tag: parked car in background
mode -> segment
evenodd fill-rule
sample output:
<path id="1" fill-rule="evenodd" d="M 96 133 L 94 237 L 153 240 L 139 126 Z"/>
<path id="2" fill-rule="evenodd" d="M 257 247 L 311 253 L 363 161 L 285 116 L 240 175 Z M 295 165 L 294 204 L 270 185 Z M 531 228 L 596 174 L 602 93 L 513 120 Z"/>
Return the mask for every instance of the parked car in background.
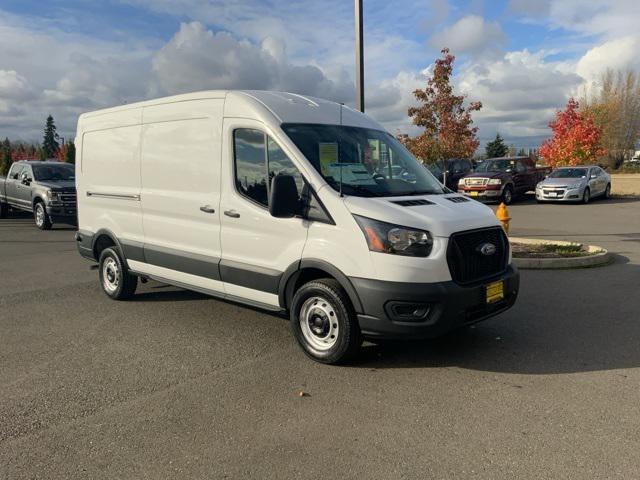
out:
<path id="1" fill-rule="evenodd" d="M 578 167 L 565 167 L 559 168 L 550 173 L 547 178 L 539 183 L 536 188 L 536 200 L 539 202 L 556 201 L 589 203 L 592 198 L 600 196 L 600 197 L 609 198 L 611 193 L 611 176 L 598 166 L 580 166 Z"/>
<path id="2" fill-rule="evenodd" d="M 27 161 L 14 162 L 6 178 L 0 176 L 0 217 L 5 217 L 9 208 L 26 211 L 33 213 L 36 226 L 44 231 L 50 229 L 53 223 L 77 224 L 76 210 L 75 165 L 57 162 Z"/>
<path id="3" fill-rule="evenodd" d="M 470 173 L 459 179 L 457 187 L 458 192 L 480 200 L 489 200 L 502 201 L 508 205 L 512 203 L 513 199 L 535 189 L 536 185 L 551 171 L 546 167 L 536 167 L 534 161 L 528 157 L 501 157 L 486 160 L 477 166 L 474 172 Z"/>
<path id="4" fill-rule="evenodd" d="M 431 172 L 440 182 L 444 184 L 444 173 L 447 169 L 446 186 L 452 190 L 456 190 L 460 178 L 473 171 L 473 163 L 467 159 L 451 159 L 446 162 L 447 164 L 445 169 L 445 161 L 439 160 L 433 163 L 427 165 L 427 167 Z"/>

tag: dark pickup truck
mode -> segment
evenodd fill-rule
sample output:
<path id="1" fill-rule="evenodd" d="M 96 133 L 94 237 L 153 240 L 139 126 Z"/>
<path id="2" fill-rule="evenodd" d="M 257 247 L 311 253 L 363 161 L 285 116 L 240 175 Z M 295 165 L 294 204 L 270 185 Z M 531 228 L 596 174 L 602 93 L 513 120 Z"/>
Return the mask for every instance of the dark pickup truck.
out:
<path id="1" fill-rule="evenodd" d="M 9 208 L 26 211 L 33 213 L 36 226 L 44 231 L 50 229 L 53 223 L 77 224 L 75 173 L 74 165 L 56 162 L 28 161 L 18 161 L 13 164 L 6 178 L 0 177 L 0 218 L 6 216 Z"/>
<path id="2" fill-rule="evenodd" d="M 528 157 L 503 157 L 488 159 L 478 165 L 474 172 L 464 176 L 459 181 L 457 187 L 458 192 L 480 200 L 495 201 L 502 201 L 508 205 L 518 196 L 523 195 L 529 191 L 534 191 L 538 182 L 542 181 L 552 169 L 545 167 L 536 167 L 534 161 Z"/>

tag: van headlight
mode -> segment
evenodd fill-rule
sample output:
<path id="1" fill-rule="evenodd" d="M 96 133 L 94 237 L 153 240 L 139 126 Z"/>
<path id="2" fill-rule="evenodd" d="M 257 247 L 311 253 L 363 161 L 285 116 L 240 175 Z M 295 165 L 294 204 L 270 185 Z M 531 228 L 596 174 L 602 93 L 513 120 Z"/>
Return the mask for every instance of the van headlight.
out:
<path id="1" fill-rule="evenodd" d="M 489 179 L 488 184 L 491 185 L 501 185 L 502 181 L 502 180 L 498 178 L 496 179 Z"/>
<path id="2" fill-rule="evenodd" d="M 458 185 L 464 185 L 465 183 L 465 178 L 463 177 L 464 178 L 460 178 L 458 182 Z"/>
<path id="3" fill-rule="evenodd" d="M 426 231 L 379 221 L 356 215 L 353 215 L 356 221 L 363 232 L 370 251 L 408 256 L 423 257 L 427 257 L 431 252 L 433 245 L 433 239 L 430 233 Z"/>

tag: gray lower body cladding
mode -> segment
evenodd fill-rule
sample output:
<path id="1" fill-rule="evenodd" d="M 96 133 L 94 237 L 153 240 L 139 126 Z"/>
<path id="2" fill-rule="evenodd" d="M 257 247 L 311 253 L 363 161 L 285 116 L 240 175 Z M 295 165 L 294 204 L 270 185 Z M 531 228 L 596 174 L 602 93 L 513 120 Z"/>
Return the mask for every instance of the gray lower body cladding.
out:
<path id="1" fill-rule="evenodd" d="M 418 283 L 393 282 L 353 277 L 342 277 L 338 279 L 349 293 L 357 313 L 360 326 L 364 335 L 370 338 L 390 338 L 407 339 L 430 338 L 440 336 L 458 327 L 478 322 L 507 310 L 516 302 L 519 286 L 519 272 L 510 264 L 504 272 L 477 284 L 461 286 L 454 282 Z M 281 294 L 289 276 L 282 272 L 237 262 L 229 261 L 128 241 L 118 241 L 114 239 L 123 252 L 126 260 L 135 260 L 170 269 L 274 294 Z M 83 257 L 94 261 L 98 260 L 94 252 L 96 234 L 81 229 L 76 235 L 78 250 Z M 502 280 L 504 289 L 504 299 L 494 303 L 486 304 L 486 284 Z M 404 308 L 420 309 L 421 317 L 408 320 L 402 313 Z M 281 307 L 286 309 L 286 304 L 281 301 Z M 306 262 L 300 261 L 301 268 Z M 234 301 L 244 301 L 235 297 Z M 190 286 L 178 285 L 186 288 Z M 249 301 L 243 303 L 254 304 Z"/>

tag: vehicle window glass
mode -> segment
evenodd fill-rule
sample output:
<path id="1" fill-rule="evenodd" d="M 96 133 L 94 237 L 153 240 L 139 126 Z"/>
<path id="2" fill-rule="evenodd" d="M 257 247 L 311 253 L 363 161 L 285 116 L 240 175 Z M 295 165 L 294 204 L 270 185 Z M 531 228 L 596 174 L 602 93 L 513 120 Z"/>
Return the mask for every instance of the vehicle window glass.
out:
<path id="1" fill-rule="evenodd" d="M 235 176 L 236 187 L 239 193 L 264 206 L 268 206 L 268 198 L 267 181 L 265 161 L 265 136 L 263 132 L 253 129 L 236 129 L 234 134 Z"/>
<path id="2" fill-rule="evenodd" d="M 13 179 L 19 179 L 19 177 L 24 167 L 23 165 L 19 165 L 17 164 L 13 166 L 10 174 L 10 178 Z"/>
<path id="3" fill-rule="evenodd" d="M 301 196 L 304 183 L 303 178 L 299 171 L 277 143 L 270 137 L 268 137 L 267 145 L 268 151 L 268 156 L 269 186 L 273 178 L 277 175 L 284 174 L 293 176 L 297 185 L 298 195 Z"/>
<path id="4" fill-rule="evenodd" d="M 518 160 L 516 163 L 516 171 L 520 173 L 522 173 L 526 172 L 526 167 L 523 161 L 522 160 Z"/>
<path id="5" fill-rule="evenodd" d="M 340 191 L 347 195 L 370 197 L 434 194 L 444 194 L 443 187 L 428 170 L 419 162 L 391 135 L 384 131 L 341 125 L 300 124 L 283 124 L 282 128 L 314 168 L 318 171 L 334 190 Z"/>
<path id="6" fill-rule="evenodd" d="M 75 166 L 68 164 L 57 164 L 44 165 L 33 165 L 33 176 L 35 176 L 35 180 L 42 181 L 70 181 L 75 179 Z"/>
<path id="7" fill-rule="evenodd" d="M 467 160 L 461 160 L 461 170 L 466 173 L 467 172 L 470 170 L 471 170 L 471 163 Z"/>

